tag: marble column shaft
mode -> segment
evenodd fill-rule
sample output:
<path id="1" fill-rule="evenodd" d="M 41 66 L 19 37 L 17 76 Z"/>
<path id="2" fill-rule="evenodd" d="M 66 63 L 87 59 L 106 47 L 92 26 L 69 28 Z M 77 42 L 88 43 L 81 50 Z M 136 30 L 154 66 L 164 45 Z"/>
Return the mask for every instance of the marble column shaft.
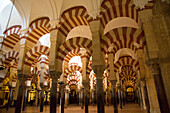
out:
<path id="1" fill-rule="evenodd" d="M 117 80 L 112 80 L 110 81 L 112 85 L 112 95 L 113 103 L 114 113 L 118 113 L 118 110 L 117 99 L 116 86 L 116 84 Z"/>
<path id="2" fill-rule="evenodd" d="M 146 80 L 145 79 L 141 79 L 143 89 L 145 102 L 147 113 L 150 113 L 150 105 L 149 101 L 147 88 L 146 85 Z"/>
<path id="3" fill-rule="evenodd" d="M 25 111 L 27 102 L 28 96 L 28 88 L 26 86 L 25 90 L 23 103 L 23 109 L 21 110 Z"/>
<path id="4" fill-rule="evenodd" d="M 150 67 L 152 71 L 152 73 L 154 80 L 156 90 L 159 103 L 161 113 L 168 113 L 170 110 L 168 103 L 168 102 L 164 86 L 162 79 L 161 74 L 160 68 L 158 62 L 156 62 L 159 60 L 154 59 L 157 61 L 152 61 L 151 62 Z"/>
<path id="5" fill-rule="evenodd" d="M 13 92 L 13 88 L 10 86 L 9 85 L 10 94 L 9 95 L 8 102 L 6 108 L 8 110 L 9 110 L 11 103 L 12 96 Z"/>
<path id="6" fill-rule="evenodd" d="M 18 94 L 17 99 L 15 110 L 15 113 L 21 113 L 21 109 L 23 104 L 23 98 L 25 90 L 25 82 L 27 78 L 27 75 L 23 74 L 18 74 L 19 84 Z"/>
<path id="7" fill-rule="evenodd" d="M 102 79 L 103 75 L 104 69 L 102 65 L 95 65 L 97 66 L 93 66 L 93 69 L 96 75 L 96 82 L 97 90 L 96 88 L 97 94 L 97 112 L 100 113 L 104 113 L 105 112 L 104 107 L 104 99 L 103 84 L 103 77 Z"/>
<path id="8" fill-rule="evenodd" d="M 84 98 L 83 95 L 84 97 L 84 88 L 81 88 L 81 109 L 83 109 L 84 104 L 84 100 L 83 102 Z"/>
<path id="9" fill-rule="evenodd" d="M 50 71 L 50 76 L 52 79 L 52 83 L 50 97 L 50 113 L 56 113 L 57 109 L 56 111 L 57 103 L 57 83 L 59 76 L 60 78 L 61 72 Z"/>
<path id="10" fill-rule="evenodd" d="M 44 100 L 44 86 L 41 86 L 41 90 L 42 88 L 40 96 L 41 100 L 40 101 L 40 112 L 43 112 Z"/>
<path id="11" fill-rule="evenodd" d="M 118 90 L 119 102 L 119 106 L 121 110 L 122 108 L 122 100 L 121 89 L 119 85 Z"/>
<path id="12" fill-rule="evenodd" d="M 89 82 L 83 82 L 84 87 L 84 91 L 85 103 L 85 113 L 88 113 L 88 106 L 89 102 L 88 104 L 89 98 L 89 93 L 88 95 L 89 91 Z"/>
<path id="13" fill-rule="evenodd" d="M 64 82 L 60 82 L 59 85 L 60 83 L 60 90 L 61 96 L 60 101 L 60 105 L 61 109 L 60 107 L 61 112 L 59 113 L 64 113 L 64 107 L 65 99 L 65 95 L 64 90 L 65 86 Z"/>

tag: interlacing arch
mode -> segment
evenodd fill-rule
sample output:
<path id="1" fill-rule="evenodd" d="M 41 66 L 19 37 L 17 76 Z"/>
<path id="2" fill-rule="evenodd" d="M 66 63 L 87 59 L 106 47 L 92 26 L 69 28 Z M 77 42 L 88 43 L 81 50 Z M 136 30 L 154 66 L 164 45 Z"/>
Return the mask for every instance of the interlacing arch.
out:
<path id="1" fill-rule="evenodd" d="M 136 46 L 135 48 L 134 43 L 136 43 L 141 47 L 139 48 L 144 48 L 144 47 L 146 44 L 146 40 L 144 36 L 144 32 L 139 29 L 127 27 L 121 27 L 123 28 L 119 28 L 113 29 L 108 32 L 102 37 L 100 38 L 101 46 L 101 50 L 106 54 L 108 52 L 108 48 L 112 45 L 113 45 L 113 52 L 114 54 L 119 50 L 123 48 L 127 48 L 131 49 L 135 51 L 136 50 Z"/>
<path id="2" fill-rule="evenodd" d="M 41 46 L 37 46 L 28 51 L 25 56 L 25 60 L 24 64 L 28 65 L 29 66 L 33 65 L 32 64 L 35 60 L 37 58 L 44 54 L 45 55 L 49 56 L 50 50 L 50 48 L 46 46 L 40 45 Z"/>
<path id="3" fill-rule="evenodd" d="M 3 56 L 0 60 L 0 64 L 5 64 L 5 66 L 8 66 L 9 65 L 11 61 L 15 60 L 16 63 L 19 58 L 19 52 L 15 51 L 10 51 L 8 52 L 4 55 Z"/>
<path id="4" fill-rule="evenodd" d="M 128 56 L 120 58 L 116 63 L 115 61 L 114 67 L 114 71 L 117 72 L 118 72 L 119 68 L 122 66 L 129 65 L 134 66 L 138 71 L 140 67 L 139 66 L 139 62 L 135 59 L 130 58 L 132 57 L 126 57 Z"/>
<path id="5" fill-rule="evenodd" d="M 50 33 L 50 26 L 49 21 L 50 21 L 48 17 L 42 17 L 40 18 L 39 18 L 33 21 L 29 24 L 29 30 L 27 38 L 27 43 L 28 43 L 30 47 L 34 47 L 37 42 L 38 42 L 39 38 L 48 33 Z"/>
<path id="6" fill-rule="evenodd" d="M 20 41 L 20 34 L 21 26 L 20 25 L 16 25 L 14 26 L 13 26 L 9 28 L 4 31 L 5 37 L 4 36 L 3 46 L 7 47 L 11 49 L 13 49 L 16 44 Z"/>
<path id="7" fill-rule="evenodd" d="M 80 37 L 74 37 L 76 38 L 72 38 L 63 43 L 59 48 L 58 51 L 57 59 L 60 59 L 58 60 L 63 61 L 66 55 L 71 51 L 77 48 L 84 48 L 88 50 L 92 53 L 92 41 L 86 38 Z"/>
<path id="8" fill-rule="evenodd" d="M 86 8 L 82 6 L 75 6 L 77 7 L 73 7 L 69 9 L 68 9 L 62 13 L 61 18 L 61 23 L 60 21 L 61 26 L 59 28 L 59 35 L 60 37 L 64 37 L 66 38 L 68 34 L 74 27 L 82 25 L 89 25 L 88 21 L 89 22 L 93 20 L 92 19 L 88 14 Z"/>
<path id="9" fill-rule="evenodd" d="M 65 69 L 64 74 L 65 74 L 64 77 L 66 77 L 70 74 L 74 72 L 79 71 L 81 74 L 82 72 L 82 68 L 80 66 L 76 65 L 73 65 L 69 66 L 69 67 Z"/>
<path id="10" fill-rule="evenodd" d="M 148 0 L 148 4 L 146 4 L 144 9 L 139 9 L 141 8 L 137 7 L 134 5 L 132 0 L 104 0 L 102 4 L 101 5 L 101 14 L 102 16 L 100 22 L 101 20 L 101 24 L 104 30 L 104 28 L 105 28 L 108 22 L 115 18 L 120 17 L 128 17 L 136 21 L 137 24 L 138 22 L 138 12 L 142 10 L 148 9 L 152 9 L 153 4 L 153 0 L 149 1 Z"/>

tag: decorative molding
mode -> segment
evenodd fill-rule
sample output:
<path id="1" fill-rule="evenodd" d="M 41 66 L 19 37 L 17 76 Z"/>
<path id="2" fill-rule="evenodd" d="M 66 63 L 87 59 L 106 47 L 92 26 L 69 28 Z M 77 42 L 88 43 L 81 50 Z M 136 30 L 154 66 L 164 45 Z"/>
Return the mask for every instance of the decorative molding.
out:
<path id="1" fill-rule="evenodd" d="M 55 29 L 55 28 L 59 27 L 60 23 L 59 25 L 60 21 L 59 19 L 55 19 L 57 20 L 52 20 L 49 22 L 51 26 L 51 28 Z"/>
<path id="2" fill-rule="evenodd" d="M 137 5 L 140 9 L 144 9 L 146 4 L 148 4 L 148 1 L 151 1 L 149 0 L 133 0 L 133 5 L 134 3 L 136 7 Z"/>
<path id="3" fill-rule="evenodd" d="M 94 19 L 98 19 L 97 18 L 100 14 L 100 9 L 94 9 L 96 10 L 92 10 L 87 13 Z"/>
<path id="4" fill-rule="evenodd" d="M 50 71 L 49 73 L 50 75 L 51 80 L 52 78 L 52 83 L 56 83 L 60 77 L 62 73 L 57 71 Z"/>

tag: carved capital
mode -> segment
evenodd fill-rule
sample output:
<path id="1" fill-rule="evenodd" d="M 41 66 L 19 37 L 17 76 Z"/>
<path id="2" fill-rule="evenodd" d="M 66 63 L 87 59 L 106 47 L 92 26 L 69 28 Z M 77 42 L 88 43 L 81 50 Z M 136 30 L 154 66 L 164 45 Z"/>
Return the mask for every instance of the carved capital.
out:
<path id="1" fill-rule="evenodd" d="M 147 61 L 146 62 L 146 63 L 149 67 L 153 76 L 156 75 L 160 74 L 160 72 L 159 59 L 157 58 L 153 59 L 151 59 Z"/>
<path id="2" fill-rule="evenodd" d="M 96 75 L 96 79 L 102 79 L 103 74 L 105 69 L 103 65 L 96 65 L 92 66 L 92 68 L 94 72 Z"/>
<path id="3" fill-rule="evenodd" d="M 116 87 L 117 80 L 110 80 L 111 84 L 113 88 L 117 88 Z"/>
<path id="4" fill-rule="evenodd" d="M 148 1 L 150 0 L 133 0 L 133 4 L 136 4 L 134 5 L 140 8 L 140 9 L 144 9 L 146 4 L 148 4 Z"/>
<path id="5" fill-rule="evenodd" d="M 146 78 L 141 78 L 140 81 L 142 86 L 146 86 Z"/>
<path id="6" fill-rule="evenodd" d="M 84 87 L 84 88 L 88 89 L 89 87 L 89 82 L 87 82 L 83 81 L 82 83 Z"/>
<path id="7" fill-rule="evenodd" d="M 17 74 L 19 82 L 21 83 L 19 84 L 25 85 L 25 81 L 27 80 L 28 76 L 29 75 L 21 74 Z"/>
<path id="8" fill-rule="evenodd" d="M 50 23 L 50 27 L 54 29 L 58 27 L 59 27 L 60 20 L 58 19 L 54 20 L 51 20 Z"/>
<path id="9" fill-rule="evenodd" d="M 57 83 L 58 80 L 62 73 L 57 71 L 50 71 L 49 73 L 50 75 L 51 80 L 52 78 L 52 83 Z"/>
<path id="10" fill-rule="evenodd" d="M 63 88 L 67 85 L 65 83 L 61 81 L 62 82 L 58 82 L 58 84 L 59 84 L 61 88 Z"/>

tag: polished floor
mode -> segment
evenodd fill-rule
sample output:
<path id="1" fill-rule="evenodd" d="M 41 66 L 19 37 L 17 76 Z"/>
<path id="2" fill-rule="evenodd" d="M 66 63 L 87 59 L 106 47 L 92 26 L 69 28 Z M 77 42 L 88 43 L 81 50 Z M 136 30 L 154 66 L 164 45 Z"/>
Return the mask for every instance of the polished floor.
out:
<path id="1" fill-rule="evenodd" d="M 119 113 L 146 113 L 146 111 L 139 107 L 138 104 L 125 104 L 127 105 L 122 108 L 124 109 L 119 109 Z M 65 113 L 83 113 L 84 111 L 84 109 L 81 109 L 80 106 L 70 106 L 72 105 L 68 106 L 69 107 L 65 108 Z M 40 113 L 39 110 L 39 108 L 35 107 L 36 106 L 32 107 L 28 106 L 24 112 L 21 113 Z M 97 106 L 89 106 L 89 113 L 97 113 Z M 113 113 L 113 107 L 111 106 L 105 106 L 105 113 Z M 14 108 L 10 108 L 10 109 L 11 110 L 7 111 L 4 109 L 0 109 L 0 113 L 14 113 L 15 108 L 14 110 Z M 48 106 L 44 106 L 44 112 L 42 113 L 49 113 L 50 109 L 50 108 L 49 104 Z M 60 113 L 60 111 L 58 107 L 57 108 L 57 113 Z"/>

